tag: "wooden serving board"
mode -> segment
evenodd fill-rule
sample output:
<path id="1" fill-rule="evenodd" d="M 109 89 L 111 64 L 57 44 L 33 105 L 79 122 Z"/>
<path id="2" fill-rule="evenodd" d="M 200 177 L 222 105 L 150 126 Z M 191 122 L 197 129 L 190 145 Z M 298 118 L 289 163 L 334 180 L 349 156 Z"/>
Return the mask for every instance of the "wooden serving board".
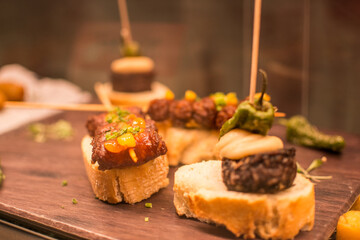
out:
<path id="1" fill-rule="evenodd" d="M 71 122 L 75 130 L 75 135 L 73 140 L 67 142 L 59 141 L 50 141 L 43 143 L 37 143 L 32 140 L 26 126 L 0 136 L 0 158 L 6 178 L 0 189 L 0 218 L 59 238 L 102 239 L 220 239 L 235 238 L 233 234 L 223 227 L 202 223 L 196 220 L 178 217 L 173 206 L 173 194 L 172 190 L 173 176 L 176 168 L 171 168 L 169 173 L 170 185 L 148 199 L 134 205 L 123 204 L 111 205 L 96 199 L 87 178 L 83 164 L 80 142 L 86 131 L 84 126 L 89 113 L 67 112 L 43 121 L 48 124 L 60 119 L 64 119 Z M 326 155 L 329 161 L 320 169 L 313 173 L 320 175 L 332 175 L 333 179 L 325 180 L 315 185 L 316 199 L 316 213 L 314 229 L 310 232 L 302 232 L 295 239 L 328 239 L 334 230 L 339 216 L 350 208 L 356 197 L 360 192 L 360 137 L 344 133 L 347 145 L 344 152 L 338 155 L 296 146 L 297 150 L 297 159 L 305 168 L 313 159 Z M 270 134 L 280 136 L 284 141 L 285 129 L 281 126 L 274 126 Z M 152 202 L 152 208 L 144 208 L 146 202 Z M 62 186 L 62 180 L 67 180 L 68 186 Z M 71 203 L 73 198 L 77 198 L 78 204 Z M 145 217 L 149 217 L 149 222 L 145 222 Z"/>

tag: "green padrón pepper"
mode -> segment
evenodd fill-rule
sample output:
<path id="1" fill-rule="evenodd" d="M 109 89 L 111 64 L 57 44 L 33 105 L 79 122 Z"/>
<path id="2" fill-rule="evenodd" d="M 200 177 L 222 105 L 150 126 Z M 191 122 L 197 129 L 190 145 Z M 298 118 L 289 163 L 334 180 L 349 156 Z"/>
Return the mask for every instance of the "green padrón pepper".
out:
<path id="1" fill-rule="evenodd" d="M 267 75 L 263 70 L 259 70 L 263 77 L 263 82 L 261 94 L 259 98 L 255 100 L 253 104 L 248 101 L 244 101 L 239 104 L 232 118 L 225 122 L 220 130 L 220 138 L 232 129 L 237 128 L 243 129 L 251 132 L 266 135 L 268 131 L 271 127 L 274 119 L 274 114 L 275 110 L 271 103 L 264 100 L 264 96 L 266 91 L 267 85 Z"/>
<path id="2" fill-rule="evenodd" d="M 287 128 L 286 133 L 287 140 L 293 143 L 304 146 L 309 147 L 321 149 L 328 150 L 336 152 L 341 152 L 345 145 L 345 141 L 342 136 L 334 135 L 327 135 L 321 132 L 314 126 L 309 123 L 305 117 L 298 115 L 289 119 L 286 124 Z"/>
<path id="3" fill-rule="evenodd" d="M 258 107 L 256 102 L 253 104 L 248 101 L 243 101 L 245 102 L 240 103 L 235 113 L 232 118 L 225 122 L 220 131 L 220 137 L 221 137 L 232 129 L 237 128 L 243 129 L 251 132 L 266 135 L 268 131 L 271 127 L 273 122 L 274 116 L 274 108 L 270 102 L 264 101 L 261 107 Z"/>

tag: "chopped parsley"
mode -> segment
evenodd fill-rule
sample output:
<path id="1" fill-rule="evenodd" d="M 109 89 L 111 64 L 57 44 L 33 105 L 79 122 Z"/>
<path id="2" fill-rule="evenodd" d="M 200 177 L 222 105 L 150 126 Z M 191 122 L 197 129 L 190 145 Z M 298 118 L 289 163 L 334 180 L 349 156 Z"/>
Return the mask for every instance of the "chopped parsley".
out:
<path id="1" fill-rule="evenodd" d="M 145 203 L 145 207 L 148 208 L 152 208 L 152 203 Z"/>
<path id="2" fill-rule="evenodd" d="M 73 198 L 72 201 L 72 202 L 75 206 L 76 203 L 77 205 L 78 203 L 77 199 Z"/>
<path id="3" fill-rule="evenodd" d="M 227 102 L 226 104 L 226 95 L 224 93 L 220 92 L 217 92 L 215 93 L 210 96 L 214 101 L 216 106 L 216 110 L 219 111 L 223 108 L 222 107 L 226 106 Z"/>
<path id="4" fill-rule="evenodd" d="M 67 180 L 63 180 L 62 183 L 62 185 L 63 187 L 68 185 L 68 184 Z"/>
<path id="5" fill-rule="evenodd" d="M 114 139 L 121 136 L 122 135 L 126 133 L 130 133 L 135 134 L 139 132 L 140 131 L 140 127 L 138 126 L 134 127 L 131 127 L 123 128 L 119 130 L 116 130 L 112 132 L 107 132 L 105 135 L 105 139 L 108 140 Z"/>
<path id="6" fill-rule="evenodd" d="M 129 111 L 120 109 L 121 108 L 117 107 L 112 111 L 110 112 L 106 115 L 106 119 L 105 119 L 108 123 L 119 122 L 126 122 L 128 121 L 124 118 L 130 114 Z"/>
<path id="7" fill-rule="evenodd" d="M 69 140 L 73 137 L 74 131 L 71 125 L 68 121 L 62 120 L 58 120 L 57 122 L 50 124 L 36 123 L 30 124 L 28 128 L 35 142 L 43 143 L 44 142 L 49 139 L 56 140 Z"/>
<path id="8" fill-rule="evenodd" d="M 225 106 L 229 104 L 237 105 L 238 100 L 237 99 L 236 93 L 232 92 L 229 93 L 225 95 L 223 92 L 217 92 L 215 93 L 210 95 L 210 98 L 212 98 L 216 106 L 216 110 L 219 111 Z"/>

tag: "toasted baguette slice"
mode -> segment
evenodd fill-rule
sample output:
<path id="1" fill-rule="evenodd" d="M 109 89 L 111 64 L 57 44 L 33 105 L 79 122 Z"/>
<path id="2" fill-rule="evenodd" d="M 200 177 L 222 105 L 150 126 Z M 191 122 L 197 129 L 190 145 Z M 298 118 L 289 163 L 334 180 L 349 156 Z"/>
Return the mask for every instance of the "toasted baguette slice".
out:
<path id="1" fill-rule="evenodd" d="M 176 166 L 181 163 L 184 164 L 190 164 L 206 160 L 215 159 L 215 146 L 218 140 L 218 131 L 214 130 L 196 129 L 189 129 L 174 127 L 161 123 L 157 123 L 157 125 L 159 132 L 163 137 L 166 143 L 168 150 L 167 155 L 170 166 Z"/>
<path id="2" fill-rule="evenodd" d="M 273 194 L 264 194 L 244 193 L 232 191 L 228 191 L 222 180 L 221 171 L 221 161 L 213 160 L 180 167 L 175 174 L 174 187 L 174 204 L 178 214 L 198 219 L 205 222 L 211 222 L 223 225 L 238 237 L 242 236 L 246 238 L 255 238 L 256 235 L 265 239 L 292 239 L 300 230 L 304 230 L 308 231 L 312 229 L 314 222 L 315 201 L 314 196 L 314 187 L 312 183 L 300 175 L 297 176 L 292 187 L 283 191 Z"/>
<path id="3" fill-rule="evenodd" d="M 90 182 L 95 195 L 100 199 L 107 202 L 115 204 L 123 201 L 132 204 L 136 203 L 148 198 L 153 194 L 159 191 L 159 189 L 166 187 L 169 183 L 167 176 L 169 168 L 166 155 L 160 156 L 142 165 L 127 168 L 106 170 L 104 171 L 98 170 L 98 163 L 92 164 L 91 162 L 92 148 L 91 142 L 92 138 L 87 135 L 82 139 L 82 149 L 85 167 Z"/>

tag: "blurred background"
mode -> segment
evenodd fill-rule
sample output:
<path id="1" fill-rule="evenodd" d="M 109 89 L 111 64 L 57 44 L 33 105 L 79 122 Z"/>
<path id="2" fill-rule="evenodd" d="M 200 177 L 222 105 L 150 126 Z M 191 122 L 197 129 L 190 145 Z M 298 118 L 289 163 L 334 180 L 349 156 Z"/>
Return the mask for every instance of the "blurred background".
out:
<path id="1" fill-rule="evenodd" d="M 263 0 L 259 67 L 267 71 L 269 78 L 268 92 L 272 97 L 272 103 L 289 116 L 300 114 L 307 116 L 311 122 L 323 129 L 339 130 L 360 134 L 360 83 L 358 70 L 360 70 L 360 0 L 320 0 L 316 1 L 304 0 L 289 1 L 285 0 Z M 128 9 L 134 39 L 139 42 L 143 53 L 155 60 L 158 80 L 172 89 L 177 97 L 181 98 L 187 89 L 192 89 L 201 96 L 220 91 L 226 92 L 235 91 L 241 99 L 248 95 L 250 72 L 252 33 L 253 0 L 181 0 L 128 0 Z M 117 1 L 79 0 L 50 1 L 46 0 L 0 0 L 0 66 L 13 63 L 18 63 L 35 72 L 41 77 L 64 78 L 91 92 L 95 82 L 110 81 L 110 62 L 120 56 L 120 25 Z"/>

